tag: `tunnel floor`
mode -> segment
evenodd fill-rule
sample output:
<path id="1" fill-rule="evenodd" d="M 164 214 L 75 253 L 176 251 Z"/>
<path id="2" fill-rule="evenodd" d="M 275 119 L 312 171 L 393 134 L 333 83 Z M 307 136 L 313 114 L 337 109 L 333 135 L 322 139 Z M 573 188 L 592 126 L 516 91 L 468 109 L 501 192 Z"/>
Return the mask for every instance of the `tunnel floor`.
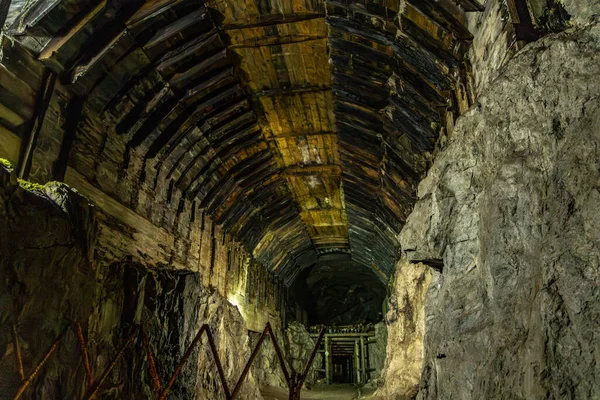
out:
<path id="1" fill-rule="evenodd" d="M 357 397 L 357 390 L 352 384 L 334 384 L 332 385 L 321 385 L 313 387 L 311 390 L 302 390 L 301 400 L 309 399 L 314 400 L 332 400 L 371 399 L 375 389 L 363 389 L 362 397 Z M 268 387 L 260 390 L 265 400 L 288 400 L 288 393 L 286 389 Z"/>

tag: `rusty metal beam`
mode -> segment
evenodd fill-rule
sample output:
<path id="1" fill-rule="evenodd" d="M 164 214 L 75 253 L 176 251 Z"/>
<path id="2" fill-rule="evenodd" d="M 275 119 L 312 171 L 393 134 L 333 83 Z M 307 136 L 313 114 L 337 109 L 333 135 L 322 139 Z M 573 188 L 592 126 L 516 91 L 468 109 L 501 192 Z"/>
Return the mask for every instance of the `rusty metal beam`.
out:
<path id="1" fill-rule="evenodd" d="M 55 352 L 64 336 L 68 330 L 68 326 L 62 331 L 46 353 L 42 359 L 37 365 L 27 379 L 23 381 L 16 394 L 12 400 L 19 400 L 27 388 L 32 382 L 53 353 Z"/>
<path id="2" fill-rule="evenodd" d="M 89 387 L 93 386 L 93 376 L 91 371 L 87 349 L 85 341 L 83 335 L 81 326 L 79 322 L 76 322 L 75 325 L 76 334 L 78 341 L 81 353 L 82 359 L 86 373 Z"/>
<path id="3" fill-rule="evenodd" d="M 82 399 L 87 400 L 94 398 L 101 386 L 104 382 L 112 370 L 115 366 L 118 360 L 122 355 L 125 350 L 133 341 L 137 335 L 140 327 L 135 327 L 130 335 L 123 344 L 115 355 L 112 360 L 103 373 L 99 379 L 90 387 Z"/>
<path id="4" fill-rule="evenodd" d="M 25 379 L 23 367 L 21 351 L 18 338 L 18 334 L 16 329 L 16 325 L 13 325 L 13 329 L 12 333 L 13 337 L 13 342 L 16 360 L 16 363 L 17 369 L 22 383 Z"/>
<path id="5" fill-rule="evenodd" d="M 311 366 L 318 351 L 319 346 L 325 334 L 325 328 L 322 328 L 318 336 L 317 341 L 314 348 L 310 358 L 307 361 L 302 375 L 305 379 L 309 373 L 310 367 Z"/>
<path id="6" fill-rule="evenodd" d="M 211 332 L 210 332 L 208 324 L 204 324 L 194 338 L 176 369 L 173 373 L 171 377 L 158 398 L 160 400 L 165 400 L 177 377 L 190 357 L 192 352 L 199 342 L 201 338 L 202 334 L 206 332 L 211 350 L 219 375 L 227 399 L 230 399 L 230 393 L 218 354 Z"/>
<path id="7" fill-rule="evenodd" d="M 267 323 L 253 351 L 243 370 L 239 379 L 231 394 L 230 398 L 235 398 L 238 394 L 240 390 L 244 380 L 249 371 L 251 366 L 257 355 L 263 343 L 267 336 L 269 336 L 270 325 L 271 324 Z M 286 383 L 288 379 L 287 370 L 284 365 L 284 374 L 286 377 Z M 275 340 L 272 338 L 273 342 Z"/>
<path id="8" fill-rule="evenodd" d="M 150 373 L 152 378 L 155 391 L 160 392 L 161 390 L 161 384 L 159 376 L 157 370 L 154 358 L 149 342 L 148 338 L 145 331 L 143 327 L 139 329 L 142 336 L 144 346 L 147 353 L 147 357 L 149 366 Z"/>

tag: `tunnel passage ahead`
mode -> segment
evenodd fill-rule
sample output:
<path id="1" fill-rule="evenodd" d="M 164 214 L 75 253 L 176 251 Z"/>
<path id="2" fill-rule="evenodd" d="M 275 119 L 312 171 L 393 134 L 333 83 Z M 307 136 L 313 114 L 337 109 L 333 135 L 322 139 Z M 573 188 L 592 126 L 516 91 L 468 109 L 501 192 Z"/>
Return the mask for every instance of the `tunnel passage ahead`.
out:
<path id="1" fill-rule="evenodd" d="M 349 260 L 347 261 L 333 261 L 320 263 L 302 272 L 295 281 L 290 291 L 294 297 L 295 302 L 307 313 L 306 319 L 309 325 L 344 325 L 376 323 L 383 320 L 383 304 L 386 294 L 386 288 L 383 282 L 368 268 Z"/>

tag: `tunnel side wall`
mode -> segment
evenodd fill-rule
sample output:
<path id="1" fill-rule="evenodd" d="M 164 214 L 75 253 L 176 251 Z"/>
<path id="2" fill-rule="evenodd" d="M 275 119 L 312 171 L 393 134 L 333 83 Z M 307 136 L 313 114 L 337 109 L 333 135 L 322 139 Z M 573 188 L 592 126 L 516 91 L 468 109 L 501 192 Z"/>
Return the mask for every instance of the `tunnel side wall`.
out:
<path id="1" fill-rule="evenodd" d="M 125 259 L 149 266 L 159 266 L 200 273 L 203 285 L 214 287 L 224 297 L 237 304 L 251 330 L 262 331 L 266 323 L 280 324 L 280 311 L 284 310 L 285 289 L 282 281 L 248 250 L 247 246 L 214 221 L 213 217 L 196 201 L 186 198 L 179 189 L 170 185 L 169 180 L 152 176 L 146 171 L 155 171 L 140 154 L 128 147 L 129 136 L 116 133 L 118 120 L 95 110 L 90 99 L 86 101 L 74 96 L 68 86 L 57 79 L 30 156 L 31 169 L 26 179 L 39 185 L 55 180 L 64 182 L 84 196 L 102 212 L 98 216 L 98 242 L 96 258 L 105 263 L 118 262 Z M 0 158 L 8 160 L 17 170 L 41 103 L 38 98 L 47 72 L 42 62 L 19 42 L 4 34 L 0 34 Z M 127 110 L 130 105 L 116 104 L 111 110 L 119 115 Z"/>
<path id="2" fill-rule="evenodd" d="M 84 198 L 63 184 L 53 183 L 42 186 L 17 181 L 0 165 L 0 255 L 0 398 L 13 398 L 20 383 L 16 362 L 13 327 L 16 331 L 27 377 L 65 327 L 69 329 L 56 350 L 25 393 L 24 398 L 57 399 L 80 398 L 88 387 L 73 326 L 74 321 L 81 323 L 88 347 L 90 363 L 94 378 L 98 379 L 126 339 L 134 326 L 141 325 L 146 331 L 154 353 L 159 375 L 164 385 L 180 361 L 201 326 L 206 322 L 214 336 L 230 387 L 237 380 L 250 353 L 246 323 L 238 308 L 229 303 L 216 289 L 205 286 L 200 273 L 137 263 L 128 261 L 108 262 L 102 236 L 102 220 L 107 217 Z M 99 391 L 100 398 L 138 399 L 154 397 L 147 357 L 139 336 L 125 351 Z M 178 398 L 195 399 L 216 399 L 224 396 L 213 361 L 204 338 L 199 350 L 193 353 L 175 384 L 172 394 Z M 242 399 L 261 399 L 251 375 L 242 390 Z"/>
<path id="3" fill-rule="evenodd" d="M 425 311 L 424 306 L 428 289 L 436 274 L 429 267 L 423 264 L 411 264 L 404 258 L 398 262 L 395 274 L 390 284 L 390 292 L 388 311 L 385 316 L 385 321 L 387 328 L 387 345 L 385 349 L 385 363 L 381 376 L 384 386 L 377 391 L 375 398 L 379 400 L 414 397 L 417 393 L 424 359 L 423 348 L 425 329 Z"/>
<path id="4" fill-rule="evenodd" d="M 596 333 L 600 330 L 600 277 L 598 268 L 600 260 L 600 86 L 600 25 L 596 22 L 544 38 L 526 47 L 513 58 L 468 113 L 458 120 L 453 136 L 419 187 L 419 200 L 401 235 L 402 248 L 411 261 L 433 262 L 443 271 L 430 287 L 425 304 L 424 364 L 417 399 L 482 399 L 595 398 L 600 396 L 599 340 Z"/>

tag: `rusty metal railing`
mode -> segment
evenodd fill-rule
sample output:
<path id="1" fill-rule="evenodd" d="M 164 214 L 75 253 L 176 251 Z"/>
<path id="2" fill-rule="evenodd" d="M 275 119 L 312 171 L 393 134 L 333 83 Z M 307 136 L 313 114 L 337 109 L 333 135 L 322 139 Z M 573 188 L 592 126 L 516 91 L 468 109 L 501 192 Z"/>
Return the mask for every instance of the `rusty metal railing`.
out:
<path id="1" fill-rule="evenodd" d="M 141 326 L 136 326 L 129 335 L 98 379 L 94 380 L 90 366 L 87 348 L 80 324 L 75 322 L 74 327 L 89 387 L 81 399 L 86 400 L 94 399 L 100 388 L 126 349 L 140 335 L 147 354 L 148 366 L 158 400 L 165 400 L 179 375 L 192 353 L 199 343 L 203 333 L 207 336 L 209 347 L 213 356 L 220 380 L 227 400 L 234 400 L 239 394 L 246 377 L 267 336 L 271 337 L 274 348 L 288 387 L 290 400 L 299 400 L 302 387 L 307 377 L 323 337 L 325 330 L 321 331 L 310 357 L 305 364 L 303 372 L 290 374 L 287 368 L 283 354 L 270 324 L 266 324 L 265 328 L 232 391 L 230 391 L 212 333 L 210 331 L 208 324 L 204 324 L 198 332 L 171 376 L 164 387 L 162 386 L 155 361 L 147 335 Z M 69 330 L 68 326 L 62 331 L 28 377 L 25 377 L 16 326 L 13 326 L 13 337 L 17 369 L 21 380 L 21 384 L 13 400 L 20 399 L 39 373 L 48 360 L 57 349 L 61 341 Z"/>

